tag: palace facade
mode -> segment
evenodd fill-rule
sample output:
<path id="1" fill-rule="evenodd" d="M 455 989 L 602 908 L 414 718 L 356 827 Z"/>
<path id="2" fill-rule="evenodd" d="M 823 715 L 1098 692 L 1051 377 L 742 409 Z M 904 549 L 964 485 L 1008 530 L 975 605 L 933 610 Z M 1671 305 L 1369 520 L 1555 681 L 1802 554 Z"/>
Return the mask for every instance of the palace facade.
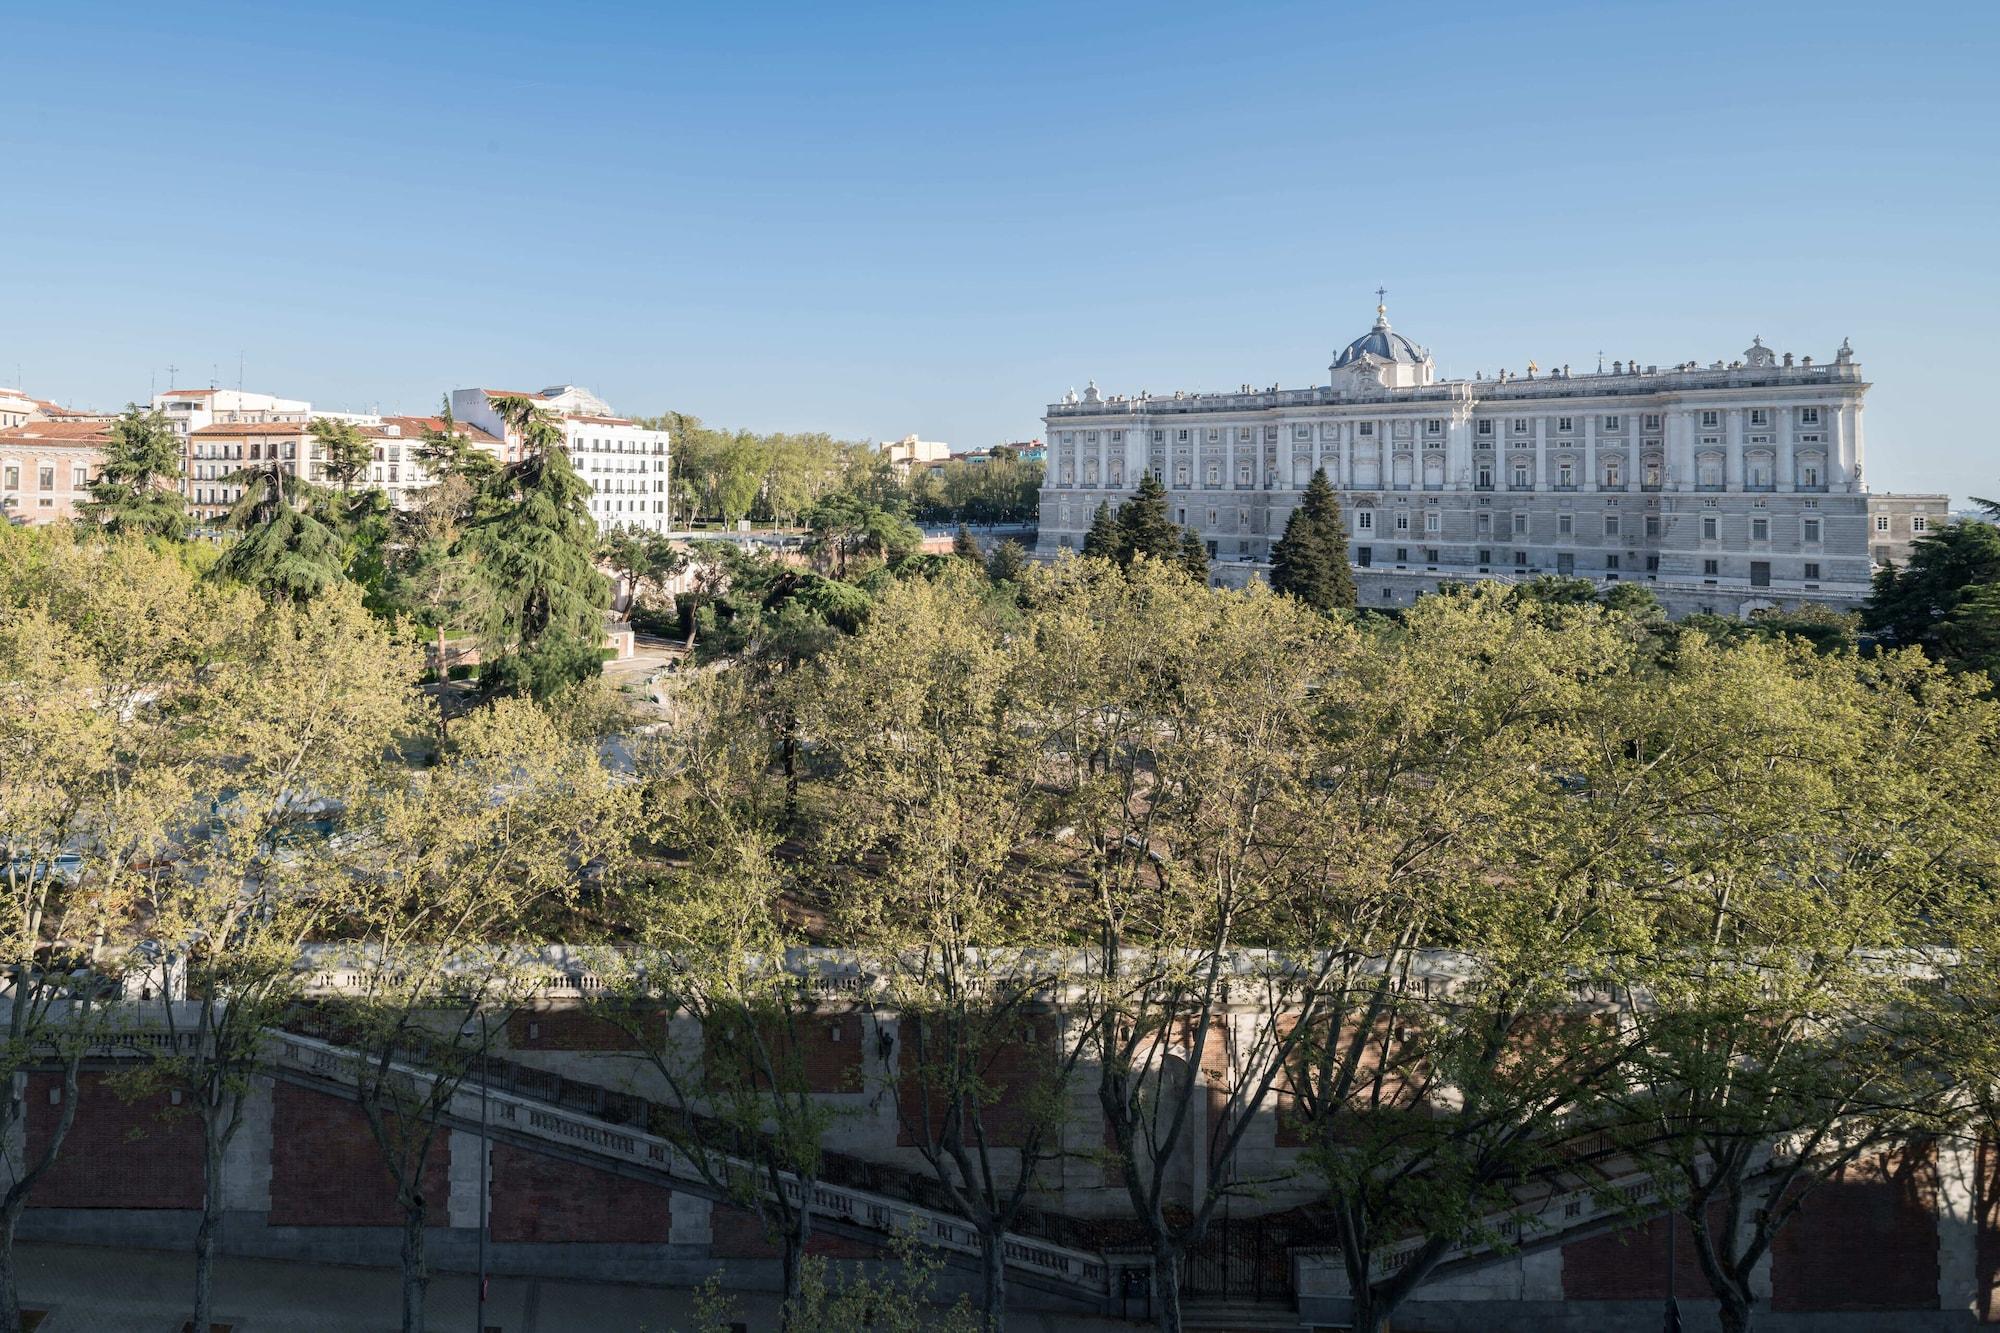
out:
<path id="1" fill-rule="evenodd" d="M 1864 375 L 1845 341 L 1830 362 L 1773 351 L 1756 338 L 1736 361 L 1660 366 L 1615 360 L 1609 370 L 1439 380 L 1432 354 L 1392 328 L 1382 305 L 1373 327 L 1338 353 L 1323 387 L 1130 397 L 1071 393 L 1047 410 L 1048 471 L 1041 497 L 1038 555 L 1079 548 L 1098 503 L 1120 504 L 1149 470 L 1168 488 L 1170 516 L 1207 542 L 1216 581 L 1239 585 L 1268 573 L 1270 553 L 1310 476 L 1322 468 L 1340 494 L 1362 606 L 1404 605 L 1449 579 L 1525 579 L 1541 573 L 1643 583 L 1675 614 L 1703 611 L 1733 615 L 1806 601 L 1851 608 L 1866 599 L 1872 570 L 1870 499 L 1862 484 Z M 1944 522 L 1945 496 L 1912 500 Z"/>

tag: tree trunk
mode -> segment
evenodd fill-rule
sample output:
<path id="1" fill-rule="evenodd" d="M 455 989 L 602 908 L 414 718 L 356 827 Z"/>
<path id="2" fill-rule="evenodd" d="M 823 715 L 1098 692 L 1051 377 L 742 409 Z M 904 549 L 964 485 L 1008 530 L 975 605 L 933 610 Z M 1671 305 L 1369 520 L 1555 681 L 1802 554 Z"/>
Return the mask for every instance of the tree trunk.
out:
<path id="1" fill-rule="evenodd" d="M 192 1327 L 198 1333 L 203 1333 L 210 1328 L 212 1320 L 213 1259 L 215 1234 L 219 1221 L 220 1153 L 212 1149 L 207 1152 L 207 1173 L 202 1214 L 195 1240 L 195 1265 Z"/>
<path id="2" fill-rule="evenodd" d="M 0 1333 L 19 1333 L 22 1327 L 22 1317 L 15 1260 L 15 1230 L 25 1202 L 25 1197 L 0 1204 Z"/>
<path id="3" fill-rule="evenodd" d="M 406 1209 L 401 1250 L 402 1285 L 402 1333 L 423 1333 L 425 1299 L 428 1283 L 428 1275 L 425 1265 L 424 1234 L 427 1212 L 421 1200 Z"/>
<path id="4" fill-rule="evenodd" d="M 982 1285 L 980 1306 L 981 1326 L 985 1333 L 1004 1333 L 1007 1297 L 1003 1235 L 996 1231 L 981 1231 Z"/>
<path id="5" fill-rule="evenodd" d="M 1161 1333 L 1182 1333 L 1182 1319 L 1179 1284 L 1178 1255 L 1171 1247 L 1162 1246 L 1155 1249 L 1152 1276 L 1153 1309 L 1157 1328 Z"/>
<path id="6" fill-rule="evenodd" d="M 1718 1306 L 1718 1319 L 1723 1333 L 1748 1333 L 1753 1326 L 1754 1310 L 1752 1301 L 1744 1294 L 1734 1289 L 1734 1284 L 1728 1284 L 1727 1289 L 1717 1290 Z"/>
<path id="7" fill-rule="evenodd" d="M 802 1207 L 798 1213 L 793 1227 L 785 1233 L 782 1258 L 783 1302 L 781 1314 L 781 1328 L 787 1333 L 815 1333 L 801 1327 L 796 1323 L 800 1316 L 799 1301 L 801 1290 L 802 1262 L 809 1234 L 809 1216 Z"/>

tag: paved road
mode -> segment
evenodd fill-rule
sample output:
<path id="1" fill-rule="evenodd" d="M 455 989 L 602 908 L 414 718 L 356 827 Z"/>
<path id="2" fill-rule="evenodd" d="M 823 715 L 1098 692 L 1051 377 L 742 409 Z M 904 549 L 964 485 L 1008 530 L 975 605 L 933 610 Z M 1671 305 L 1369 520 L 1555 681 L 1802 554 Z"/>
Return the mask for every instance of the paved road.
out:
<path id="1" fill-rule="evenodd" d="M 186 1320 L 192 1261 L 184 1255 L 152 1251 L 115 1251 L 93 1247 L 24 1243 L 17 1246 L 24 1304 L 50 1311 L 39 1333 L 169 1333 Z M 234 1325 L 234 1333 L 392 1333 L 400 1327 L 399 1276 L 392 1270 L 229 1258 L 218 1261 L 215 1318 Z M 495 1278 L 491 1284 L 484 1323 L 508 1333 L 683 1333 L 693 1327 L 693 1293 L 629 1285 Z M 473 1278 L 448 1273 L 433 1279 L 427 1304 L 427 1326 L 438 1333 L 472 1330 L 475 1315 Z M 1009 1333 L 1130 1333 L 1132 1326 L 1112 1321 L 1027 1314 L 1009 1321 Z M 777 1327 L 775 1299 L 761 1293 L 736 1293 L 739 1318 L 755 1333 Z"/>

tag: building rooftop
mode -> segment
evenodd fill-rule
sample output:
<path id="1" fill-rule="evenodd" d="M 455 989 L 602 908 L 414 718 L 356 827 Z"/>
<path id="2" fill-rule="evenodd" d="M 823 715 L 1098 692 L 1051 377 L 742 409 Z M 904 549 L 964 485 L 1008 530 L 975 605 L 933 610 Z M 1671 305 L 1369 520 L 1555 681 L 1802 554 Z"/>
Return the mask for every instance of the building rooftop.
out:
<path id="1" fill-rule="evenodd" d="M 99 446 L 109 442 L 110 423 L 101 417 L 87 420 L 55 420 L 30 422 L 0 431 L 0 443 L 28 443 L 73 446 Z"/>

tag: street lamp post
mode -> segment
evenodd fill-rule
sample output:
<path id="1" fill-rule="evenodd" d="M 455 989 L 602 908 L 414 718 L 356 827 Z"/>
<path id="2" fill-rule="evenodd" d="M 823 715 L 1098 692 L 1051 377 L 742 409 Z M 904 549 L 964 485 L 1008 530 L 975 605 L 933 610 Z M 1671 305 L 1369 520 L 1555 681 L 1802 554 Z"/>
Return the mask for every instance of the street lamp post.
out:
<path id="1" fill-rule="evenodd" d="M 488 1016 L 483 1007 L 479 1012 L 478 1024 L 479 1038 L 480 1134 L 478 1224 L 478 1246 L 475 1333 L 485 1333 L 484 1313 L 487 1293 L 487 1256 L 489 1147 L 488 1130 L 488 1082 L 487 1059 L 489 1040 Z M 460 1031 L 462 1035 L 471 1036 L 472 1023 L 469 1019 Z"/>

